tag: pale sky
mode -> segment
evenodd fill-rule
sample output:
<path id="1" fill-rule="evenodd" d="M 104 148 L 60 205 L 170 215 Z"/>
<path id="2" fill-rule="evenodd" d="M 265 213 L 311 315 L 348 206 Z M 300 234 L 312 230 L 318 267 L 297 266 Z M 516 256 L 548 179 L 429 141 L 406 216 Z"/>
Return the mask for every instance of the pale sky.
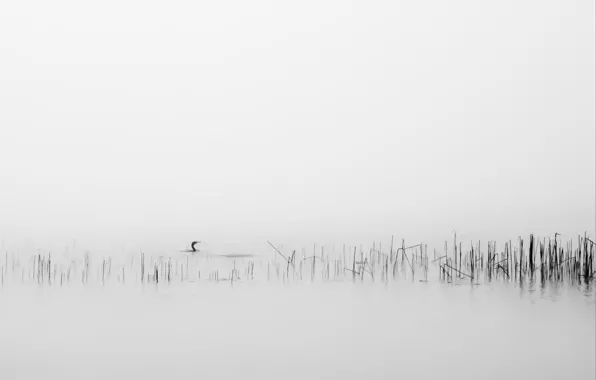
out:
<path id="1" fill-rule="evenodd" d="M 560 232 L 571 238 L 581 232 L 595 236 L 595 6 L 593 0 L 525 1 L 362 1 L 140 1 L 134 0 L 82 1 L 3 0 L 0 4 L 0 239 L 11 249 L 48 249 L 77 240 L 90 247 L 177 249 L 195 239 L 252 245 L 268 239 L 287 244 L 369 243 L 394 236 L 416 243 L 422 240 L 439 249 L 454 229 L 465 239 L 512 239 L 532 232 L 544 236 Z"/>

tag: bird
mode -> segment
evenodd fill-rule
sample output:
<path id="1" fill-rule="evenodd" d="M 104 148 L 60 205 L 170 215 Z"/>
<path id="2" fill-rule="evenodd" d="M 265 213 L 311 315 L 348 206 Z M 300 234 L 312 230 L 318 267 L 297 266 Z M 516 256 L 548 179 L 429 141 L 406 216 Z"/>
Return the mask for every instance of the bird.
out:
<path id="1" fill-rule="evenodd" d="M 214 253 L 211 248 L 206 250 L 201 253 L 213 257 L 217 257 L 231 259 L 240 259 L 253 257 L 258 256 L 252 253 Z M 202 241 L 194 241 L 190 243 L 191 249 L 187 250 L 183 250 L 180 252 L 190 253 L 192 254 L 201 252 L 201 250 L 197 249 L 196 245 L 204 242 Z M 219 251 L 221 250 L 216 250 Z"/>
<path id="2" fill-rule="evenodd" d="M 184 250 L 180 252 L 201 252 L 195 246 L 196 244 L 200 244 L 202 242 L 200 241 L 193 241 L 191 244 L 191 249 L 189 250 Z"/>

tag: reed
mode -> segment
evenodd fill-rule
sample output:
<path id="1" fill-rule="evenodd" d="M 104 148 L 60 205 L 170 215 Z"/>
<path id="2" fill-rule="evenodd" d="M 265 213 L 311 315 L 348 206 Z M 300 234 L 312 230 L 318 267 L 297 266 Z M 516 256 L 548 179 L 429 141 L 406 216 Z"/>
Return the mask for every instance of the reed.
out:
<path id="1" fill-rule="evenodd" d="M 445 250 L 442 254 L 434 250 L 431 261 L 428 255 L 428 247 L 423 243 L 408 245 L 402 240 L 401 245 L 396 249 L 393 235 L 387 245 L 375 241 L 370 248 L 344 245 L 340 253 L 325 247 L 312 246 L 313 254 L 307 257 L 303 248 L 300 260 L 295 249 L 287 256 L 282 249 L 268 242 L 273 252 L 264 254 L 262 258 L 202 258 L 189 256 L 178 258 L 171 256 L 149 257 L 143 252 L 127 261 L 118 262 L 116 257 L 108 256 L 94 262 L 90 253 L 86 251 L 80 260 L 61 261 L 59 255 L 52 253 L 37 253 L 24 261 L 17 255 L 5 254 L 0 270 L 0 283 L 3 288 L 14 283 L 23 284 L 34 282 L 42 286 L 66 285 L 79 282 L 84 286 L 95 283 L 106 286 L 113 282 L 125 284 L 155 284 L 160 286 L 201 281 L 228 281 L 232 284 L 249 281 L 268 281 L 299 282 L 304 281 L 303 270 L 310 282 L 342 281 L 363 282 L 391 282 L 408 280 L 426 283 L 434 272 L 441 283 L 458 283 L 487 284 L 493 282 L 511 283 L 522 288 L 530 284 L 562 284 L 595 286 L 596 266 L 595 257 L 596 245 L 586 233 L 564 242 L 560 234 L 549 237 L 540 238 L 532 234 L 526 239 L 519 237 L 515 242 L 507 241 L 500 245 L 495 241 L 481 242 L 460 242 L 454 233 L 452 249 L 448 251 L 449 244 L 445 242 Z M 220 270 L 230 274 L 228 278 L 220 278 Z M 201 271 L 208 273 L 201 279 Z M 114 264 L 116 276 L 112 275 Z"/>

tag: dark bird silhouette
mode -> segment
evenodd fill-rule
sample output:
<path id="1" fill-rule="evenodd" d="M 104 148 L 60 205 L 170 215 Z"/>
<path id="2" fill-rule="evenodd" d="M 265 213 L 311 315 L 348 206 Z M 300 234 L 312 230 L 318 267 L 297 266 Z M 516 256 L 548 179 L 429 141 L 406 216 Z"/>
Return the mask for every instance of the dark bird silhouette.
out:
<path id="1" fill-rule="evenodd" d="M 196 244 L 200 244 L 202 242 L 200 241 L 193 241 L 191 244 L 191 249 L 189 250 L 184 250 L 180 252 L 201 252 L 195 246 Z"/>
<path id="2" fill-rule="evenodd" d="M 231 259 L 239 259 L 253 257 L 258 256 L 251 253 L 235 253 L 219 254 L 215 254 L 209 250 L 202 252 L 204 254 L 214 257 L 226 258 Z M 195 245 L 203 243 L 202 241 L 193 241 L 190 245 L 191 249 L 180 251 L 187 253 L 196 253 L 201 252 Z"/>

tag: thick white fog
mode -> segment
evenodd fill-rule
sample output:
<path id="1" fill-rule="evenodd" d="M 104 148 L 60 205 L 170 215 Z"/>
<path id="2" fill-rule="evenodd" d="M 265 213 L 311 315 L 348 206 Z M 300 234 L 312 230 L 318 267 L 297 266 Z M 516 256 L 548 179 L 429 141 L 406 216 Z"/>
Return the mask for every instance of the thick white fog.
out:
<path id="1" fill-rule="evenodd" d="M 155 1 L 111 0 L 99 2 L 4 0 L 0 3 L 0 236 L 6 250 L 52 249 L 73 243 L 116 250 L 177 249 L 194 239 L 250 246 L 269 240 L 289 244 L 367 243 L 396 237 L 418 242 L 422 240 L 440 248 L 456 229 L 463 239 L 508 239 L 533 232 L 541 235 L 595 233 L 595 6 L 593 1 L 334 1 Z"/>

